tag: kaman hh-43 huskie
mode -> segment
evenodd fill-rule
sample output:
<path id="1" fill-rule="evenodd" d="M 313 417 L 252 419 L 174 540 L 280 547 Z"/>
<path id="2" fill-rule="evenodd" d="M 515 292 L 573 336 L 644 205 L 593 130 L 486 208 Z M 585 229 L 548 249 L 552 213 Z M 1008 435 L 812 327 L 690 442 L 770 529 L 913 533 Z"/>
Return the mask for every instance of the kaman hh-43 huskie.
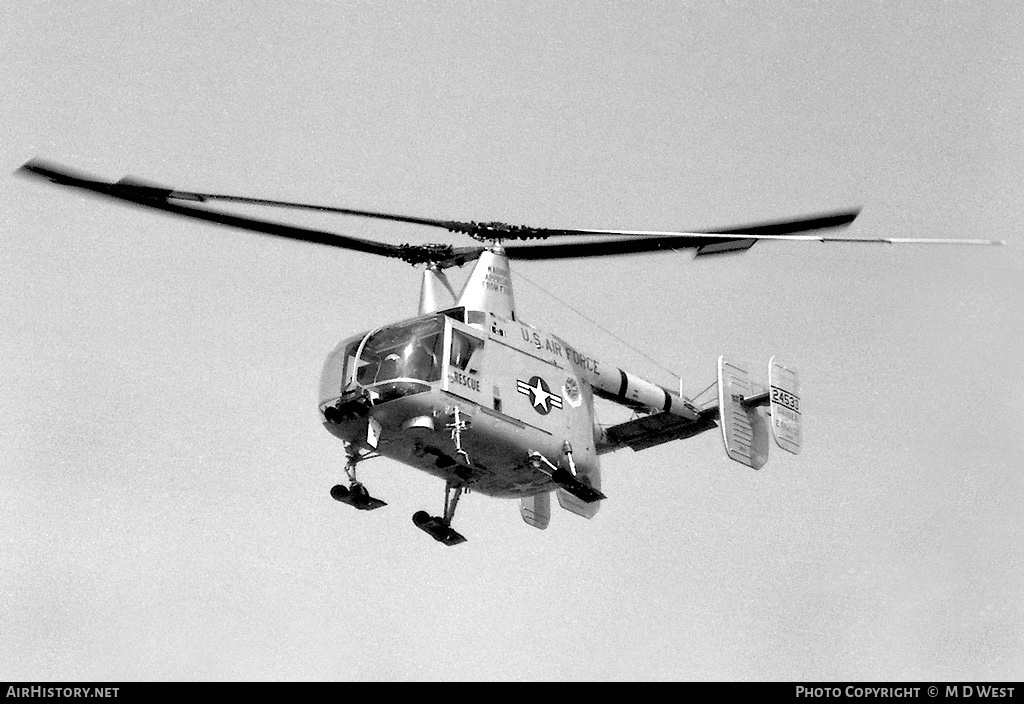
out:
<path id="1" fill-rule="evenodd" d="M 362 510 L 385 507 L 356 477 L 359 463 L 380 455 L 434 475 L 445 482 L 444 510 L 437 517 L 420 510 L 413 515 L 414 524 L 440 542 L 452 546 L 466 539 L 451 527 L 456 507 L 464 491 L 520 500 L 524 522 L 543 530 L 549 523 L 551 493 L 565 510 L 587 518 L 594 517 L 602 500 L 600 455 L 625 447 L 638 451 L 720 427 L 729 458 L 758 470 L 767 460 L 770 435 L 785 452 L 800 453 L 802 442 L 800 387 L 795 369 L 772 358 L 767 365 L 767 386 L 753 381 L 746 367 L 718 358 L 718 400 L 702 404 L 610 364 L 553 333 L 528 324 L 515 308 L 509 261 L 577 258 L 691 249 L 699 256 L 747 250 L 758 240 L 971 244 L 996 244 L 988 240 L 844 238 L 805 233 L 845 227 L 856 218 L 858 210 L 699 232 L 555 229 L 445 220 L 165 188 L 129 178 L 110 183 L 35 160 L 22 166 L 21 173 L 139 205 L 245 230 L 398 259 L 424 268 L 418 315 L 355 334 L 341 341 L 327 357 L 320 382 L 319 409 L 325 428 L 345 444 L 347 482 L 331 488 L 333 498 Z M 441 228 L 477 239 L 478 246 L 396 245 L 213 210 L 202 205 L 215 201 L 304 209 Z M 607 428 L 595 419 L 595 396 L 638 411 L 633 419 Z M 459 294 L 450 284 L 444 270 L 476 262 Z M 524 240 L 556 240 L 543 243 L 517 243 Z"/>

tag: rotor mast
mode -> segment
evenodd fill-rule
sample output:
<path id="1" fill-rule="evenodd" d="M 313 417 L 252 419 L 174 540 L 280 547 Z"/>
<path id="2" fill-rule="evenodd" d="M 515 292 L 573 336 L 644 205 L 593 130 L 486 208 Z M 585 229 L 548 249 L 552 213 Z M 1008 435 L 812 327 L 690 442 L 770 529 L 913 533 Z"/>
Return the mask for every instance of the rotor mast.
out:
<path id="1" fill-rule="evenodd" d="M 446 300 L 451 300 L 455 298 L 455 293 L 444 271 L 434 263 L 427 265 L 423 272 L 418 315 L 424 315 L 442 310 L 448 307 Z M 449 298 L 445 299 L 445 291 Z"/>
<path id="2" fill-rule="evenodd" d="M 511 320 L 516 319 L 514 298 L 509 263 L 504 248 L 496 242 L 489 245 L 480 255 L 456 302 L 457 306 L 465 307 L 467 311 L 477 311 L 494 314 L 499 317 Z"/>

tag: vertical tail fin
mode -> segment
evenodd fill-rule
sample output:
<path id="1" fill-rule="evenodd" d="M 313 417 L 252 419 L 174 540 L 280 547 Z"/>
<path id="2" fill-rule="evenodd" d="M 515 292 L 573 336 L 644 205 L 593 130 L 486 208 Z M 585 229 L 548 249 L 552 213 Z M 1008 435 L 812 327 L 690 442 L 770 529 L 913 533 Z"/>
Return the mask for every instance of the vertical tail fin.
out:
<path id="1" fill-rule="evenodd" d="M 768 456 L 767 428 L 763 417 L 751 402 L 755 396 L 747 370 L 720 357 L 718 364 L 719 410 L 724 444 L 729 458 L 758 470 L 766 463 Z"/>
<path id="2" fill-rule="evenodd" d="M 799 383 L 796 371 L 771 358 L 768 365 L 769 391 L 754 385 L 745 369 L 720 357 L 718 367 L 719 403 L 720 420 L 726 452 L 731 459 L 758 470 L 767 462 L 769 448 L 768 433 L 768 416 L 770 412 L 772 434 L 779 448 L 798 455 L 802 446 L 802 417 L 800 412 Z"/>
<path id="3" fill-rule="evenodd" d="M 550 493 L 545 493 L 521 498 L 520 512 L 523 519 L 530 526 L 543 530 L 548 526 L 550 518 Z"/>
<path id="4" fill-rule="evenodd" d="M 793 454 L 799 454 L 802 446 L 802 417 L 800 411 L 799 382 L 796 370 L 780 364 L 773 355 L 769 362 L 770 407 L 773 435 L 779 447 Z"/>

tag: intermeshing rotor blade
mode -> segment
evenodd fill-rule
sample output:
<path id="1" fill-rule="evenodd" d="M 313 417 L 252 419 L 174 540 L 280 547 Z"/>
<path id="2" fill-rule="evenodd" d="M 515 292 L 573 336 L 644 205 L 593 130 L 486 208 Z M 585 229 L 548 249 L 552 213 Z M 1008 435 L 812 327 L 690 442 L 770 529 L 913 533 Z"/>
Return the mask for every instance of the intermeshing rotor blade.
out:
<path id="1" fill-rule="evenodd" d="M 435 263 L 443 266 L 460 265 L 478 257 L 483 248 L 455 248 L 448 245 L 396 245 L 369 240 L 317 229 L 258 219 L 169 202 L 174 199 L 186 201 L 201 202 L 194 194 L 180 192 L 127 179 L 113 183 L 96 179 L 58 166 L 39 161 L 30 161 L 21 167 L 17 173 L 46 179 L 57 184 L 81 189 L 144 207 L 160 210 L 174 214 L 258 233 L 398 259 L 412 263 Z"/>
<path id="2" fill-rule="evenodd" d="M 354 216 L 397 222 L 437 227 L 455 231 L 460 223 L 456 221 L 451 221 L 365 210 L 286 201 L 220 194 L 200 193 L 174 190 L 167 197 L 171 199 L 192 200 L 201 202 L 218 201 L 257 205 L 282 208 L 297 209 Z"/>
<path id="3" fill-rule="evenodd" d="M 711 230 L 699 233 L 628 230 L 612 230 L 530 227 L 496 222 L 477 222 L 429 218 L 376 211 L 234 195 L 197 192 L 163 188 L 155 192 L 161 199 L 197 202 L 224 202 L 313 211 L 361 217 L 440 228 L 452 232 L 463 233 L 482 241 L 495 241 L 535 239 L 546 239 L 551 237 L 600 236 L 701 238 L 712 235 L 759 233 L 765 236 L 846 225 L 856 216 L 856 212 L 837 213 L 798 220 L 774 222 L 722 230 Z M 648 251 L 657 246 L 648 242 L 641 251 Z M 128 183 L 146 190 L 145 184 Z M 25 168 L 33 170 L 30 162 Z"/>
<path id="4" fill-rule="evenodd" d="M 727 235 L 763 238 L 775 237 L 801 232 L 842 227 L 850 224 L 859 215 L 859 209 L 854 209 L 792 219 L 765 222 L 727 228 L 704 229 L 697 231 L 618 230 L 600 229 L 561 229 L 547 228 L 543 230 L 552 236 L 559 235 L 582 236 L 656 237 L 697 238 Z"/>
<path id="5" fill-rule="evenodd" d="M 797 235 L 797 233 L 846 227 L 858 216 L 860 210 L 848 210 L 795 219 L 764 222 L 735 227 L 712 229 L 696 232 L 636 230 L 564 230 L 565 235 L 618 236 L 618 239 L 543 245 L 521 245 L 507 248 L 509 258 L 525 260 L 590 257 L 689 249 L 697 249 L 699 253 L 709 253 L 744 250 L 760 239 L 823 239 L 816 235 Z"/>
<path id="6" fill-rule="evenodd" d="M 596 242 L 576 242 L 553 244 L 525 245 L 505 246 L 505 253 L 510 260 L 540 260 L 582 258 L 668 251 L 679 251 L 687 249 L 697 249 L 705 245 L 712 245 L 730 241 L 719 237 L 689 238 L 667 237 L 637 237 Z"/>
<path id="7" fill-rule="evenodd" d="M 860 210 L 850 210 L 793 220 L 767 222 L 737 227 L 709 230 L 698 232 L 623 230 L 565 230 L 562 234 L 617 236 L 619 238 L 585 242 L 510 246 L 506 248 L 508 258 L 516 260 L 533 260 L 579 258 L 690 249 L 697 249 L 699 254 L 710 254 L 747 249 L 759 240 L 813 241 L 831 243 L 1004 245 L 1004 241 L 955 238 L 858 238 L 827 236 L 816 234 L 798 234 L 805 232 L 846 227 L 858 216 Z"/>
<path id="8" fill-rule="evenodd" d="M 480 241 L 499 242 L 557 237 L 604 237 L 596 241 L 517 245 L 506 246 L 507 257 L 517 260 L 567 259 L 689 249 L 696 249 L 698 255 L 746 250 L 758 240 L 785 240 L 854 243 L 923 244 L 1004 244 L 993 240 L 934 238 L 862 238 L 832 237 L 805 233 L 846 227 L 859 215 L 858 208 L 794 219 L 761 222 L 735 227 L 694 231 L 623 230 L 557 228 L 538 228 L 494 222 L 469 222 L 418 217 L 373 211 L 240 196 L 182 191 L 126 179 L 113 183 L 86 176 L 40 161 L 29 161 L 18 172 L 143 206 L 197 219 L 270 235 L 400 259 L 414 264 L 427 263 L 441 267 L 458 266 L 477 258 L 483 249 L 478 247 L 458 248 L 443 244 L 415 245 L 393 245 L 331 232 L 231 214 L 182 203 L 203 203 L 218 201 L 317 211 L 435 227 L 466 234 Z"/>

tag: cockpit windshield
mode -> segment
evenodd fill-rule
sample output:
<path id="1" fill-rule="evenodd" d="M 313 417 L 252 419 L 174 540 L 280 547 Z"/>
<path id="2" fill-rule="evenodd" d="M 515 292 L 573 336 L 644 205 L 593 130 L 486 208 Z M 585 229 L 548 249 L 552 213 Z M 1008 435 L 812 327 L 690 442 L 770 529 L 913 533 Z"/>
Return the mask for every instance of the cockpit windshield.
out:
<path id="1" fill-rule="evenodd" d="M 430 382 L 440 380 L 443 339 L 443 322 L 439 316 L 386 327 L 374 332 L 365 342 L 357 362 L 356 381 L 364 387 L 395 379 L 410 379 Z"/>

